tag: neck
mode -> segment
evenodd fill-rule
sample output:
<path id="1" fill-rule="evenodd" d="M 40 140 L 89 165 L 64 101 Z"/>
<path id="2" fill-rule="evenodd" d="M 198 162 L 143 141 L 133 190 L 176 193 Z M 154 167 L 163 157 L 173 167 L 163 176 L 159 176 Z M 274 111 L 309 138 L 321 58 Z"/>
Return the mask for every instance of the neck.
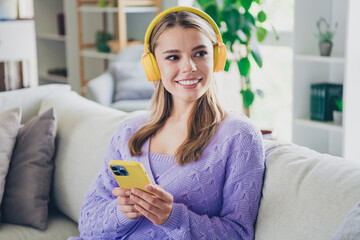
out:
<path id="1" fill-rule="evenodd" d="M 184 101 L 178 100 L 177 101 L 173 99 L 173 103 L 170 116 L 173 120 L 182 121 L 186 121 L 189 119 L 190 115 L 192 112 L 193 108 L 197 101 L 188 102 Z"/>

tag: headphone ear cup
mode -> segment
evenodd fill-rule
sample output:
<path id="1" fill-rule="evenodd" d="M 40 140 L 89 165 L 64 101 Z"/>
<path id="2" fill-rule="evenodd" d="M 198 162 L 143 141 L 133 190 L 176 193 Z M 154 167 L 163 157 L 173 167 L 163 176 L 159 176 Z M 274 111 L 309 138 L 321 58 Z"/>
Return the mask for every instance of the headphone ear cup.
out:
<path id="1" fill-rule="evenodd" d="M 223 71 L 225 66 L 226 60 L 226 48 L 224 44 L 222 43 L 218 43 L 218 45 L 214 47 L 214 67 L 213 71 L 216 72 Z"/>
<path id="2" fill-rule="evenodd" d="M 158 68 L 156 60 L 153 54 L 151 53 L 144 54 L 142 56 L 142 62 L 141 60 L 146 76 L 148 81 L 157 81 L 161 80 L 161 77 L 160 72 Z"/>

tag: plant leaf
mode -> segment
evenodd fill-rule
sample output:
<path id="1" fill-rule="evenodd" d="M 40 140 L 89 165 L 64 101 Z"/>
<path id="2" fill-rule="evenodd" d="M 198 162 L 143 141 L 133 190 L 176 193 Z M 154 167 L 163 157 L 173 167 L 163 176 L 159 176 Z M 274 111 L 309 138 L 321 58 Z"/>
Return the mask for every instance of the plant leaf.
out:
<path id="1" fill-rule="evenodd" d="M 220 16 L 218 8 L 218 6 L 215 1 L 214 3 L 210 3 L 205 5 L 203 9 L 204 11 L 205 12 L 215 21 L 218 26 L 220 26 Z"/>
<path id="2" fill-rule="evenodd" d="M 223 41 L 226 46 L 229 41 L 231 45 L 235 42 L 236 38 L 236 36 L 234 36 L 232 32 L 228 31 L 224 32 L 222 34 Z"/>
<path id="3" fill-rule="evenodd" d="M 251 48 L 251 52 L 252 56 L 259 67 L 262 68 L 263 64 L 262 57 L 258 48 L 256 45 L 252 45 Z"/>
<path id="4" fill-rule="evenodd" d="M 259 21 L 260 23 L 261 21 L 261 23 L 266 21 L 267 17 L 265 13 L 266 12 L 260 11 L 257 16 L 257 17 Z"/>
<path id="5" fill-rule="evenodd" d="M 227 30 L 231 32 L 235 32 L 240 28 L 240 24 L 241 18 L 240 14 L 238 10 L 232 7 L 229 7 L 224 9 L 223 14 L 224 20 L 227 26 Z"/>
<path id="6" fill-rule="evenodd" d="M 215 3 L 216 5 L 216 0 L 197 0 L 198 4 L 202 7 L 203 7 L 208 4 L 211 3 Z"/>
<path id="7" fill-rule="evenodd" d="M 226 59 L 226 61 L 224 69 L 225 72 L 228 72 L 230 68 L 231 62 L 230 60 Z"/>
<path id="8" fill-rule="evenodd" d="M 236 0 L 225 0 L 224 3 L 224 7 L 228 7 L 232 5 L 233 4 L 234 4 L 238 1 Z"/>
<path id="9" fill-rule="evenodd" d="M 240 92 L 241 96 L 242 94 L 243 100 L 243 106 L 248 109 L 252 104 L 254 100 L 254 94 L 251 89 L 242 89 Z"/>
<path id="10" fill-rule="evenodd" d="M 247 12 L 244 13 L 245 20 L 249 23 L 250 23 L 254 26 L 255 26 L 255 19 L 251 13 Z M 247 24 L 249 25 L 251 24 Z"/>
<path id="11" fill-rule="evenodd" d="M 245 34 L 247 35 L 249 41 L 251 38 L 251 29 L 252 31 L 251 26 L 246 25 L 243 29 L 242 29 Z"/>
<path id="12" fill-rule="evenodd" d="M 244 7 L 245 11 L 248 11 L 250 8 L 253 1 L 254 0 L 242 0 L 240 1 L 242 6 Z"/>
<path id="13" fill-rule="evenodd" d="M 267 34 L 267 30 L 266 29 L 262 27 L 258 27 L 257 30 L 257 38 L 259 42 L 262 42 L 265 38 Z"/>
<path id="14" fill-rule="evenodd" d="M 240 72 L 241 75 L 245 77 L 247 76 L 250 71 L 250 62 L 248 58 L 246 57 L 239 60 L 241 61 L 238 61 L 238 68 Z"/>

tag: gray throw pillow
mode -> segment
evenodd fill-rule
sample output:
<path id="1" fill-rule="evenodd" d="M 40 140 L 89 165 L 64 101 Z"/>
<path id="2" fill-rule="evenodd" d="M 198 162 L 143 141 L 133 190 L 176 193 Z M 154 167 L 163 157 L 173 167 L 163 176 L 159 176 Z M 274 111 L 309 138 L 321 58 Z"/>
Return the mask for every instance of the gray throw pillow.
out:
<path id="1" fill-rule="evenodd" d="M 138 99 L 150 99 L 154 91 L 153 84 L 148 82 L 143 68 L 141 62 L 120 62 L 118 61 L 113 63 L 110 69 L 111 73 L 113 74 L 115 83 L 115 87 L 114 102 L 121 100 Z"/>
<path id="2" fill-rule="evenodd" d="M 332 236 L 331 240 L 359 240 L 360 238 L 360 202 L 355 205 L 355 206 L 350 212 L 340 226 L 333 237 Z"/>
<path id="3" fill-rule="evenodd" d="M 21 108 L 14 108 L 0 113 L 0 204 L 2 202 L 5 184 L 6 176 L 8 172 L 10 161 L 12 155 L 13 149 L 18 131 L 20 126 L 21 114 Z"/>
<path id="4" fill-rule="evenodd" d="M 55 150 L 56 120 L 54 109 L 50 109 L 41 115 L 35 117 L 28 121 L 19 131 L 11 160 L 5 187 L 5 191 L 2 206 L 2 221 L 11 223 L 29 225 L 42 230 L 46 229 L 47 225 L 49 196 L 53 169 L 53 163 L 52 158 Z"/>

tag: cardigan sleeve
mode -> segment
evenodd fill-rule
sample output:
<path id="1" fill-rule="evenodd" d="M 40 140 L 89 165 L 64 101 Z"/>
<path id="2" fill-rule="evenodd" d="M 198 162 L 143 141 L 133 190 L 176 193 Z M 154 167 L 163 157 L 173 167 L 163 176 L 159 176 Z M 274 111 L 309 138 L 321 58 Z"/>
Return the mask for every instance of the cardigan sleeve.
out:
<path id="1" fill-rule="evenodd" d="M 80 211 L 79 226 L 80 235 L 82 239 L 113 239 L 125 236 L 130 233 L 132 229 L 136 228 L 135 226 L 141 223 L 143 217 L 136 219 L 129 219 L 124 216 L 120 210 L 116 202 L 116 197 L 112 195 L 112 189 L 118 186 L 111 172 L 108 167 L 108 163 L 112 160 L 123 160 L 118 146 L 121 146 L 121 131 L 123 132 L 121 125 L 118 130 L 112 138 L 108 147 L 103 165 L 95 181 L 90 188 L 85 198 L 84 203 Z"/>
<path id="2" fill-rule="evenodd" d="M 189 210 L 184 204 L 178 203 L 174 203 L 172 212 L 167 222 L 161 226 L 172 239 L 254 239 L 255 232 L 254 227 L 259 207 L 264 171 L 264 154 L 261 133 L 251 128 L 247 133 L 239 135 L 235 138 L 227 158 L 225 178 L 225 182 L 223 188 L 223 196 L 222 207 L 219 215 L 212 217 L 205 215 L 199 215 Z"/>

